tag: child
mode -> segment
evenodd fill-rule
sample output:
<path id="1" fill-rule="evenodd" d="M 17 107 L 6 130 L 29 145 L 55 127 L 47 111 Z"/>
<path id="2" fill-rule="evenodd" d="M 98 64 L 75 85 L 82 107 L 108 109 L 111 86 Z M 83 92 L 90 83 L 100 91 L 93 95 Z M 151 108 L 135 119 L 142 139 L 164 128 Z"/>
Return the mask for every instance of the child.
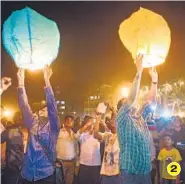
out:
<path id="1" fill-rule="evenodd" d="M 180 154 L 178 150 L 173 147 L 173 142 L 171 137 L 169 136 L 171 135 L 166 135 L 163 137 L 164 147 L 159 153 L 158 158 L 158 159 L 160 162 L 160 183 L 163 184 L 180 184 L 180 175 L 176 176 L 172 176 L 168 174 L 167 169 L 168 164 L 170 164 L 172 162 L 180 162 L 182 159 Z"/>

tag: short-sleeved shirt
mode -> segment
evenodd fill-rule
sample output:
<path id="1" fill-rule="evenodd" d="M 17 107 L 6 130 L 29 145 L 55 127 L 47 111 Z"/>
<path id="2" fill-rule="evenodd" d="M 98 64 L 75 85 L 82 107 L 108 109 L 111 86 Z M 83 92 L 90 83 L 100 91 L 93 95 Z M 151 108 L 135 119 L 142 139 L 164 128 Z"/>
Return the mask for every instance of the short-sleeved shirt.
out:
<path id="1" fill-rule="evenodd" d="M 162 162 L 162 178 L 166 179 L 170 179 L 175 180 L 176 178 L 176 176 L 172 176 L 168 174 L 167 169 L 168 164 L 170 164 L 172 162 L 178 162 L 182 160 L 181 156 L 178 150 L 174 148 L 170 150 L 168 150 L 165 148 L 164 148 L 159 152 L 158 159 L 158 160 Z"/>
<path id="2" fill-rule="evenodd" d="M 105 146 L 103 160 L 101 170 L 101 175 L 111 176 L 118 175 L 119 173 L 119 151 L 120 153 L 119 145 L 117 137 L 117 134 L 112 134 L 111 132 L 101 133 L 102 137 L 102 141 L 106 142 L 105 143 Z"/>
<path id="3" fill-rule="evenodd" d="M 148 114 L 152 112 L 152 109 L 149 104 L 147 104 L 143 107 L 143 111 L 142 115 L 138 116 L 137 118 L 135 117 L 130 113 L 132 109 L 131 105 L 127 103 L 125 103 L 120 109 L 116 118 L 117 130 L 118 137 L 120 149 L 120 169 L 126 170 L 128 173 L 137 174 L 146 174 L 150 172 L 151 168 L 151 156 L 150 137 L 150 133 L 148 128 L 144 120 L 148 115 Z"/>

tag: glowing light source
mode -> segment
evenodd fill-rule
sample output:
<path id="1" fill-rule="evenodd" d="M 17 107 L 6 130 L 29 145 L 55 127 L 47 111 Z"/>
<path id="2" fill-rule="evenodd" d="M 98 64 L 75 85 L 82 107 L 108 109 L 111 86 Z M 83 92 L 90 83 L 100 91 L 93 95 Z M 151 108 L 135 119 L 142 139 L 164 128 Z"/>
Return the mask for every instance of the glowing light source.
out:
<path id="1" fill-rule="evenodd" d="M 122 97 L 127 98 L 128 98 L 130 91 L 131 90 L 127 87 L 122 87 L 121 89 L 121 93 Z"/>
<path id="2" fill-rule="evenodd" d="M 7 118 L 12 118 L 14 114 L 14 111 L 10 109 L 5 109 L 3 112 L 3 116 Z"/>
<path id="3" fill-rule="evenodd" d="M 119 30 L 119 35 L 121 40 L 124 45 L 132 55 L 133 59 L 135 60 L 135 59 L 138 54 L 142 54 L 144 55 L 143 62 L 143 66 L 147 68 L 150 67 L 159 65 L 165 62 L 166 57 L 168 53 L 171 41 L 171 35 L 170 30 L 166 22 L 163 18 L 163 17 L 149 10 L 142 8 L 140 8 L 137 12 L 133 13 L 130 17 L 121 23 Z"/>
<path id="4" fill-rule="evenodd" d="M 165 110 L 162 115 L 162 116 L 167 118 L 170 117 L 171 117 L 171 113 L 167 110 Z"/>
<path id="5" fill-rule="evenodd" d="M 3 44 L 5 48 L 8 53 L 12 58 L 17 66 L 18 67 L 34 71 L 39 69 L 43 69 L 45 65 L 49 65 L 57 58 L 60 42 L 60 34 L 57 26 L 55 22 L 47 18 L 28 7 L 18 10 L 13 12 L 4 23 L 3 28 L 2 36 L 3 40 Z"/>

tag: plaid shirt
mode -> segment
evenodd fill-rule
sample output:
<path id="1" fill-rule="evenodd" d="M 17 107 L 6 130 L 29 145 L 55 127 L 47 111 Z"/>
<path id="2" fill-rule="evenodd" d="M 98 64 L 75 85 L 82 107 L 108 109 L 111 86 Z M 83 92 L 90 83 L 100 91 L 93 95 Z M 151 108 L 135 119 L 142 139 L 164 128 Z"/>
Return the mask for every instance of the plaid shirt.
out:
<path id="1" fill-rule="evenodd" d="M 128 104 L 124 104 L 119 111 L 117 117 L 116 116 L 117 130 L 118 138 L 120 146 L 120 169 L 126 170 L 128 173 L 135 174 L 145 174 L 150 172 L 151 168 L 151 156 L 150 137 L 150 133 L 147 126 L 144 121 L 148 115 L 152 110 L 149 105 L 145 105 L 143 109 L 144 109 L 143 114 L 138 118 L 133 117 L 129 111 L 133 108 Z"/>

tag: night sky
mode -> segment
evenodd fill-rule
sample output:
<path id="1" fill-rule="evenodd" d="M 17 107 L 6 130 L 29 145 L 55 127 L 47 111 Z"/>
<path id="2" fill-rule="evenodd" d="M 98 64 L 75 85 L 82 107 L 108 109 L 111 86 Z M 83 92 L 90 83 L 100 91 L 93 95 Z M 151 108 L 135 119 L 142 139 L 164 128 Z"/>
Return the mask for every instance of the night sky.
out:
<path id="1" fill-rule="evenodd" d="M 185 49 L 185 2 L 126 2 L 122 1 L 114 2 L 59 2 L 27 2 L 1 2 L 1 19 L 2 24 L 14 10 L 20 9 L 28 6 L 45 16 L 55 21 L 58 25 L 61 36 L 61 46 L 59 54 L 56 60 L 52 65 L 54 73 L 51 81 L 53 86 L 59 86 L 61 91 L 60 98 L 68 100 L 74 103 L 75 107 L 79 108 L 83 106 L 83 101 L 90 92 L 95 90 L 102 84 L 108 84 L 116 87 L 123 80 L 132 80 L 136 71 L 133 61 L 130 54 L 124 47 L 119 38 L 118 31 L 120 23 L 140 7 L 147 8 L 162 15 L 166 20 L 171 30 L 172 41 L 170 51 L 165 63 L 157 68 L 159 73 L 160 84 L 179 77 L 185 77 L 185 61 L 184 57 Z M 14 63 L 5 51 L 1 44 L 1 57 L 2 76 L 10 76 L 13 80 L 13 84 L 9 90 L 2 96 L 2 103 L 15 106 L 17 103 L 17 94 L 16 90 L 17 84 L 16 74 L 17 70 Z M 26 72 L 26 86 L 30 101 L 33 102 L 42 100 L 44 97 L 43 85 L 44 86 L 43 78 L 41 73 L 37 73 Z M 149 76 L 145 70 L 142 81 L 142 85 L 149 83 Z"/>

